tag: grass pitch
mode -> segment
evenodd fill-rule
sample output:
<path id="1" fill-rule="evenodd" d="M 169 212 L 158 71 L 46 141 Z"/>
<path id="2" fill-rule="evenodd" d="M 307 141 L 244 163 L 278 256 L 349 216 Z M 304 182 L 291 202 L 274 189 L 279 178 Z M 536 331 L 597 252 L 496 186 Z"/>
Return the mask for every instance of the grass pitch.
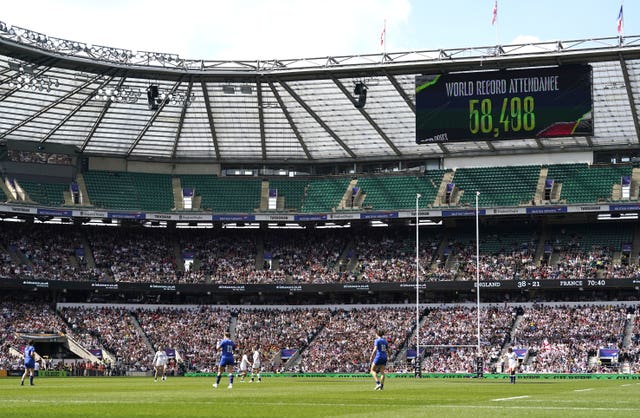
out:
<path id="1" fill-rule="evenodd" d="M 438 379 L 388 378 L 383 391 L 373 391 L 375 384 L 372 379 L 275 377 L 263 379 L 262 383 L 242 383 L 236 379 L 233 389 L 227 389 L 228 378 L 224 377 L 218 389 L 212 388 L 213 378 L 193 377 L 171 377 L 165 382 L 154 383 L 152 378 L 71 378 L 40 377 L 35 380 L 35 386 L 20 386 L 17 378 L 0 378 L 0 417 L 44 416 L 49 417 L 131 417 L 154 416 L 187 417 L 446 417 L 522 417 L 572 416 L 587 417 L 625 417 L 640 416 L 640 381 L 628 380 L 603 380 L 557 381 L 551 380 L 521 381 L 511 386 L 507 380 L 483 379 Z"/>

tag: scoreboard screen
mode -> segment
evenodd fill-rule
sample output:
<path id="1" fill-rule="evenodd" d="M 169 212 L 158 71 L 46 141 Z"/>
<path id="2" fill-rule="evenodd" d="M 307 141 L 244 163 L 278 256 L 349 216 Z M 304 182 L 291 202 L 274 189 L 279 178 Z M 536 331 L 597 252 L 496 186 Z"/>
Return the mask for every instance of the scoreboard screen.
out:
<path id="1" fill-rule="evenodd" d="M 544 138 L 593 135 L 592 106 L 592 68 L 588 65 L 566 65 L 564 66 L 478 72 L 425 75 L 416 76 L 416 142 L 420 144 L 442 142 L 536 138 Z"/>

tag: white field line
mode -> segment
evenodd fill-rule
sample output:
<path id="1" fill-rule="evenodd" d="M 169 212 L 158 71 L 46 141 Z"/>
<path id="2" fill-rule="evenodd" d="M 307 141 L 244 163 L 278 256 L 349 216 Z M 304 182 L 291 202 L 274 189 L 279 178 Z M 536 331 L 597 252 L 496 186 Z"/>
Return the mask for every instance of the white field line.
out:
<path id="1" fill-rule="evenodd" d="M 492 401 L 498 402 L 501 401 L 505 401 L 521 399 L 527 398 L 531 397 L 528 395 L 524 395 L 522 396 L 517 396 L 513 397 L 501 398 L 492 399 Z"/>

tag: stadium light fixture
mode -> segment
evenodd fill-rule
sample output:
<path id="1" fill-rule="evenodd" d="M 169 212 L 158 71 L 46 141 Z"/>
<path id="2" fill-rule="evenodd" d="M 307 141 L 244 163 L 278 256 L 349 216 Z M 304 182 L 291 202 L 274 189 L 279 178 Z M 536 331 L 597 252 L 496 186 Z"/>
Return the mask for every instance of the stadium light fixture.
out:
<path id="1" fill-rule="evenodd" d="M 100 88 L 97 93 L 97 97 L 102 100 L 112 101 L 119 103 L 127 103 L 131 104 L 136 103 L 142 94 L 140 89 L 129 88 L 117 89 L 108 88 L 108 87 L 106 88 Z"/>
<path id="2" fill-rule="evenodd" d="M 147 96 L 150 108 L 157 108 L 158 105 L 164 102 L 171 105 L 185 105 L 189 106 L 195 99 L 195 94 L 188 95 L 184 92 L 167 93 L 157 90 L 157 86 L 151 85 L 147 90 Z M 109 87 L 97 89 L 96 96 L 99 100 L 111 101 L 117 103 L 136 104 L 143 94 L 141 89 L 128 87 L 117 89 Z"/>
<path id="3" fill-rule="evenodd" d="M 42 92 L 45 91 L 49 92 L 54 88 L 58 88 L 60 83 L 58 79 L 53 77 L 38 75 L 35 74 L 35 68 L 31 65 L 19 62 L 9 61 L 9 67 L 10 69 L 17 72 L 18 76 L 9 82 L 9 86 L 12 88 L 19 88 L 17 89 L 27 88 L 33 91 L 38 91 Z"/>

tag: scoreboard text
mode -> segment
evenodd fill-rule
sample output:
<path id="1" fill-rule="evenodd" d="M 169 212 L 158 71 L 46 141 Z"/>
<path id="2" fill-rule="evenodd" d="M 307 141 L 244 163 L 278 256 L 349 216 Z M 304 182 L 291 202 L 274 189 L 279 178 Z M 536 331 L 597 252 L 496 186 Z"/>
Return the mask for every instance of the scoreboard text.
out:
<path id="1" fill-rule="evenodd" d="M 416 143 L 532 138 L 544 138 L 593 135 L 592 110 L 592 68 L 587 65 L 566 65 L 568 66 L 447 74 L 425 75 L 416 77 Z"/>

